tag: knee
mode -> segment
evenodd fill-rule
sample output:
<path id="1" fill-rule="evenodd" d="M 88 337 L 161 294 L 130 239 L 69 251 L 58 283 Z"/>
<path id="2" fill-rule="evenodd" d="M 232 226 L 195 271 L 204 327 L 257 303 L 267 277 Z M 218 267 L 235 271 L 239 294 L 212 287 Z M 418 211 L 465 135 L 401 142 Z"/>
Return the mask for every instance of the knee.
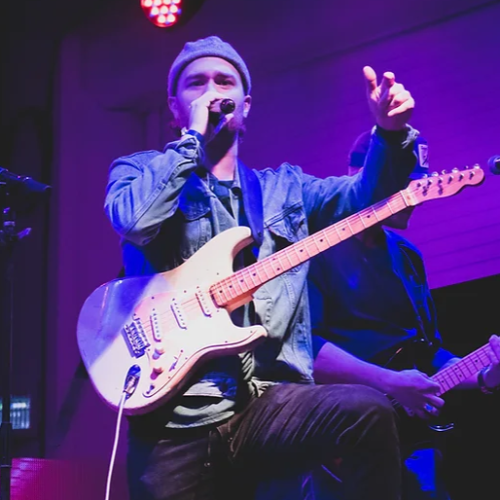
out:
<path id="1" fill-rule="evenodd" d="M 340 408 L 342 412 L 353 424 L 357 423 L 366 429 L 371 431 L 370 433 L 374 438 L 387 439 L 397 438 L 397 426 L 396 413 L 391 403 L 386 396 L 377 390 L 366 386 L 346 384 L 342 389 L 342 396 L 340 399 Z"/>
<path id="2" fill-rule="evenodd" d="M 373 413 L 379 414 L 382 418 L 389 419 L 393 419 L 395 414 L 394 409 L 388 398 L 379 391 L 370 387 L 362 385 L 346 384 L 344 388 L 344 393 L 343 398 L 345 409 L 357 415 L 363 415 Z"/>

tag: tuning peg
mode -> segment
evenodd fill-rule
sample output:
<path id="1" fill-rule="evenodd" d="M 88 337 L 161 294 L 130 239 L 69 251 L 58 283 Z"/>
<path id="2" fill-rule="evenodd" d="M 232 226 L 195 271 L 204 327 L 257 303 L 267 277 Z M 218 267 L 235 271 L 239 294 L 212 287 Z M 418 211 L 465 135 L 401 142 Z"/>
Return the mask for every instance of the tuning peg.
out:
<path id="1" fill-rule="evenodd" d="M 473 168 L 476 169 L 481 169 L 480 165 L 476 163 L 477 164 L 474 164 Z"/>
<path id="2" fill-rule="evenodd" d="M 435 171 L 431 173 L 431 177 L 438 177 L 439 175 L 440 174 L 436 171 Z"/>
<path id="3" fill-rule="evenodd" d="M 459 169 L 457 168 L 453 168 L 452 171 L 452 173 L 458 173 L 459 171 Z"/>
<path id="4" fill-rule="evenodd" d="M 447 173 L 447 171 L 446 170 L 442 170 L 441 173 L 442 175 L 446 175 Z"/>

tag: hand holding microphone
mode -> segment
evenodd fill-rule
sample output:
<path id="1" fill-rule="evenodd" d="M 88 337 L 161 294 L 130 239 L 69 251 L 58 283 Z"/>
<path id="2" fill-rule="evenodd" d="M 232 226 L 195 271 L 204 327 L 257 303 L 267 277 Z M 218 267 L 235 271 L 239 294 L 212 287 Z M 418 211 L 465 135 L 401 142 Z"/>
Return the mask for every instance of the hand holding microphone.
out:
<path id="1" fill-rule="evenodd" d="M 217 92 L 209 91 L 193 101 L 190 106 L 191 111 L 189 119 L 189 124 L 188 128 L 199 132 L 201 135 L 206 136 L 209 122 L 210 123 L 211 113 L 217 120 L 213 135 L 216 135 L 234 116 L 233 112 L 235 108 L 235 104 L 233 100 L 225 97 L 224 95 Z"/>
<path id="2" fill-rule="evenodd" d="M 215 127 L 213 134 L 213 138 L 218 134 L 223 127 L 225 127 L 234 116 L 234 111 L 236 107 L 235 103 L 232 99 L 226 98 L 221 101 L 219 107 L 221 112 L 216 115 L 218 122 Z"/>

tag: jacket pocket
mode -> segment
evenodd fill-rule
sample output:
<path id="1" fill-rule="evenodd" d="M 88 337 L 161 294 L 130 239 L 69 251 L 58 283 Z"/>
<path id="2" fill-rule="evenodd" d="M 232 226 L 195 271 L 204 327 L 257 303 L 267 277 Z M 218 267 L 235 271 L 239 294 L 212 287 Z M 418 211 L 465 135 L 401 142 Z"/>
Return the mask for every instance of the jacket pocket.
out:
<path id="1" fill-rule="evenodd" d="M 279 217 L 275 217 L 266 224 L 266 227 L 272 235 L 273 243 L 273 252 L 277 252 L 294 244 L 308 236 L 307 220 L 302 205 L 297 205 L 285 211 Z M 302 264 L 291 269 L 289 272 L 296 272 L 301 269 Z"/>

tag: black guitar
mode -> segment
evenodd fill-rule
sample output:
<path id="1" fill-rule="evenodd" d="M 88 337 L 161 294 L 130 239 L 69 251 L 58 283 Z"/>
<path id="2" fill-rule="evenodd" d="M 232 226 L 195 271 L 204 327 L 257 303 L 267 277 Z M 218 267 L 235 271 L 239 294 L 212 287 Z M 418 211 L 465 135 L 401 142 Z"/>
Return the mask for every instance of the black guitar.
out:
<path id="1" fill-rule="evenodd" d="M 491 351 L 488 343 L 466 356 L 459 361 L 439 371 L 430 378 L 441 386 L 437 396 L 442 397 L 449 391 L 490 364 L 490 357 Z M 388 396 L 400 416 L 400 424 L 404 429 L 404 433 L 410 433 L 413 442 L 432 442 L 437 438 L 431 434 L 451 431 L 455 427 L 446 409 L 446 404 L 438 417 L 430 417 L 428 423 L 417 417 L 411 417 L 401 404 L 389 395 Z M 417 340 L 399 348 L 382 362 L 380 358 L 377 363 L 387 368 L 399 371 L 406 369 L 417 369 L 428 373 L 434 351 L 425 340 Z"/>

